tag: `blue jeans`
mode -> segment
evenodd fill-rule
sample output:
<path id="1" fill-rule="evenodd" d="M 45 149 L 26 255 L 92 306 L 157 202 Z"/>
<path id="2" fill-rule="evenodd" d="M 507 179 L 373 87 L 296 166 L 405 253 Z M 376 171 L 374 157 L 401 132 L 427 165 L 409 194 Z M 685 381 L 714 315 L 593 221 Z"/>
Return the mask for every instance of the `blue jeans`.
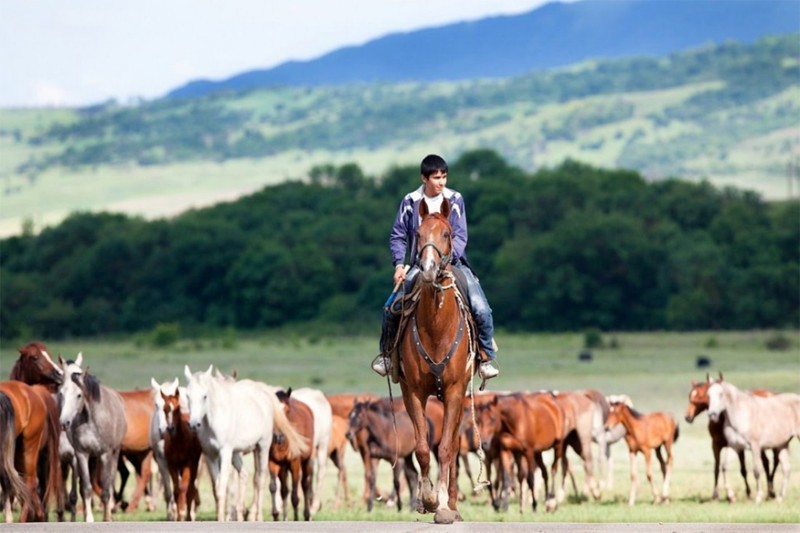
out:
<path id="1" fill-rule="evenodd" d="M 467 297 L 478 331 L 478 341 L 488 360 L 495 360 L 496 355 L 493 349 L 492 342 L 494 331 L 492 311 L 477 278 L 468 266 L 461 264 L 452 265 L 463 273 L 466 280 L 468 293 Z M 401 298 L 403 294 L 412 288 L 419 270 L 418 266 L 413 266 L 408 272 L 405 280 L 398 292 L 395 299 Z M 383 321 L 390 320 L 397 321 L 400 317 L 385 310 Z"/>

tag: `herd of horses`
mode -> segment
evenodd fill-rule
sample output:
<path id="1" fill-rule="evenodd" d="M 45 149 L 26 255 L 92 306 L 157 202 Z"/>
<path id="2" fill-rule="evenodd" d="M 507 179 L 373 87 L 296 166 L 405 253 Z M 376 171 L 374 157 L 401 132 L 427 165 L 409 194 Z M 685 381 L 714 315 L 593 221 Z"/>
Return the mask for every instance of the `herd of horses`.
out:
<path id="1" fill-rule="evenodd" d="M 445 201 L 441 213 L 430 213 L 421 201 L 418 241 L 419 281 L 403 302 L 408 327 L 402 329 L 393 366 L 403 399 L 351 394 L 327 395 L 313 388 L 294 390 L 222 373 L 212 367 L 200 372 L 184 367 L 185 386 L 176 378 L 134 391 L 118 391 L 102 384 L 79 355 L 73 360 L 53 359 L 43 342 L 24 345 L 7 381 L 0 382 L 0 485 L 6 522 L 14 519 L 13 505 L 19 504 L 19 521 L 45 521 L 54 500 L 58 521 L 68 512 L 75 521 L 80 493 L 85 521 L 94 521 L 93 501 L 99 499 L 106 521 L 114 509 L 135 510 L 141 498 L 153 509 L 152 464 L 157 464 L 168 519 L 193 520 L 201 503 L 196 481 L 204 464 L 210 476 L 217 520 L 240 519 L 262 520 L 266 489 L 270 490 L 273 520 L 286 519 L 290 500 L 295 521 L 299 518 L 300 494 L 304 499 L 303 518 L 309 520 L 321 507 L 321 485 L 329 458 L 339 470 L 335 506 L 349 499 L 344 455 L 349 444 L 363 458 L 365 478 L 363 499 L 370 510 L 377 496 L 376 472 L 381 459 L 392 464 L 394 500 L 401 510 L 403 483 L 409 490 L 409 506 L 443 524 L 460 521 L 458 475 L 461 464 L 475 489 L 486 488 L 493 507 L 506 510 L 514 493 L 523 509 L 528 497 L 535 512 L 539 489 L 543 484 L 545 509 L 554 511 L 565 498 L 567 477 L 577 495 L 600 499 L 602 485 L 611 486 L 610 444 L 624 438 L 630 453 L 631 477 L 629 504 L 635 504 L 637 487 L 636 456 L 642 452 L 655 502 L 669 502 L 674 443 L 679 434 L 677 421 L 667 412 L 639 413 L 627 398 L 611 398 L 595 390 L 492 393 L 476 391 L 472 384 L 479 354 L 465 296 L 460 293 L 451 265 L 453 240 Z M 743 392 L 720 376 L 692 384 L 686 418 L 690 423 L 699 412 L 707 409 L 715 461 L 713 497 L 717 499 L 721 449 L 728 446 L 738 453 L 745 478 L 744 449 L 752 450 L 757 502 L 764 500 L 760 475 L 767 473 L 767 495 L 782 499 L 786 493 L 789 469 L 788 444 L 800 432 L 800 393 Z M 578 488 L 567 457 L 570 449 L 581 459 L 585 475 L 583 489 Z M 130 503 L 122 501 L 129 464 L 135 468 L 136 484 Z M 659 462 L 663 480 L 659 491 L 650 464 L 654 452 Z M 784 480 L 779 495 L 774 493 L 773 478 L 780 463 Z M 467 456 L 478 454 L 480 469 L 473 478 Z M 600 479 L 596 477 L 592 443 L 598 443 Z M 252 502 L 245 509 L 248 476 L 252 476 Z M 438 465 L 438 479 L 432 481 L 431 454 Z M 244 466 L 246 454 L 252 454 L 252 473 Z M 729 499 L 734 499 L 727 477 L 723 476 Z M 772 468 L 764 450 L 773 450 Z M 114 487 L 118 471 L 121 483 Z"/>

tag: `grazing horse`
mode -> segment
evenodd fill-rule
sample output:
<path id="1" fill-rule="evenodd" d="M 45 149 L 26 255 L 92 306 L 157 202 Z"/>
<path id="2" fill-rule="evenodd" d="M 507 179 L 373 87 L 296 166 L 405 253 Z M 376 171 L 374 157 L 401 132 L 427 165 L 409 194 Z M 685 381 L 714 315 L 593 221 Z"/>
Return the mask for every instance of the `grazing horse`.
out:
<path id="1" fill-rule="evenodd" d="M 721 458 L 721 450 L 729 445 L 724 433 L 725 420 L 726 416 L 723 411 L 717 421 L 712 421 L 709 417 L 708 430 L 711 437 L 714 460 L 714 482 L 712 496 L 712 500 L 718 500 L 719 496 L 718 490 Z M 692 379 L 689 395 L 689 402 L 685 415 L 685 419 L 688 423 L 692 423 L 696 416 L 709 408 L 708 386 L 714 382 L 708 373 L 705 381 L 697 382 Z M 772 489 L 774 476 L 778 463 L 778 455 L 775 451 L 774 469 L 770 469 L 766 453 L 762 451 L 761 458 L 767 477 L 770 496 L 775 496 Z M 745 485 L 747 498 L 751 498 L 751 489 L 747 479 L 747 474 L 744 448 L 735 450 L 739 459 L 740 469 Z M 735 493 L 729 484 L 727 474 L 727 464 L 722 464 L 723 485 L 724 484 L 729 502 L 734 502 L 736 498 Z M 750 390 L 750 393 L 759 396 L 767 396 L 773 394 L 762 389 Z"/>
<path id="2" fill-rule="evenodd" d="M 113 483 L 122 443 L 127 427 L 123 401 L 117 392 L 103 385 L 92 375 L 81 368 L 82 354 L 79 354 L 74 362 L 59 360 L 64 374 L 64 381 L 59 388 L 62 403 L 60 420 L 63 428 L 68 432 L 76 454 L 86 522 L 94 522 L 92 507 L 93 486 L 90 459 L 96 460 L 99 471 L 99 483 L 101 491 L 101 501 L 104 508 L 103 519 L 110 522 L 113 503 Z"/>
<path id="3" fill-rule="evenodd" d="M 452 258 L 452 230 L 448 221 L 450 207 L 448 202 L 442 202 L 440 213 L 430 213 L 424 200 L 418 210 L 422 220 L 418 232 L 417 255 L 420 270 L 414 286 L 406 297 L 417 301 L 409 319 L 410 324 L 402 332 L 400 348 L 401 370 L 400 383 L 404 402 L 415 429 L 416 439 L 416 457 L 421 469 L 419 512 L 435 512 L 434 522 L 448 524 L 461 519 L 457 509 L 458 490 L 457 481 L 457 457 L 459 449 L 459 432 L 463 415 L 463 399 L 475 368 L 476 338 L 468 305 L 456 286 L 455 279 L 450 262 Z M 444 411 L 442 436 L 437 455 L 439 467 L 438 486 L 436 491 L 430 478 L 430 445 L 426 403 L 431 394 L 443 401 Z"/>
<path id="4" fill-rule="evenodd" d="M 516 458 L 520 486 L 525 480 L 533 496 L 532 507 L 536 512 L 537 504 L 535 495 L 534 476 L 536 468 L 541 468 L 546 494 L 546 510 L 553 511 L 558 507 L 554 492 L 557 468 L 564 451 L 564 411 L 549 394 L 536 393 L 532 394 L 515 393 L 496 397 L 492 400 L 476 407 L 476 414 L 481 438 L 488 457 L 500 457 L 499 474 L 501 482 L 500 494 L 494 504 L 496 508 L 507 508 L 511 481 L 511 468 L 509 452 Z M 549 477 L 544 464 L 542 452 L 554 449 L 554 457 Z M 520 507 L 524 501 L 520 496 Z"/>
<path id="5" fill-rule="evenodd" d="M 226 506 L 229 472 L 234 455 L 253 451 L 255 468 L 253 503 L 248 516 L 257 521 L 263 521 L 263 491 L 267 473 L 269 452 L 273 439 L 273 427 L 284 434 L 289 446 L 288 457 L 295 457 L 307 451 L 309 445 L 293 427 L 286 417 L 283 406 L 271 388 L 263 383 L 247 380 L 234 381 L 230 379 L 214 377 L 212 364 L 206 372 L 192 373 L 187 365 L 184 369 L 187 385 L 190 427 L 197 432 L 211 477 L 216 504 L 216 515 L 218 522 L 227 520 Z"/>
<path id="6" fill-rule="evenodd" d="M 616 403 L 611 405 L 611 409 L 607 422 L 608 427 L 621 423 L 626 429 L 625 439 L 629 449 L 631 484 L 628 505 L 633 506 L 635 502 L 638 479 L 636 464 L 636 454 L 641 451 L 645 458 L 647 479 L 650 483 L 655 503 L 669 503 L 669 487 L 673 462 L 672 447 L 679 435 L 679 429 L 676 421 L 670 414 L 661 412 L 642 414 L 623 403 Z M 651 453 L 654 449 L 659 461 L 663 477 L 663 484 L 660 497 L 652 474 Z M 665 461 L 661 451 L 663 445 L 667 456 Z"/>
<path id="7" fill-rule="evenodd" d="M 332 407 L 321 390 L 309 388 L 301 388 L 292 391 L 292 398 L 307 404 L 313 413 L 314 425 L 313 440 L 312 445 L 314 462 L 317 466 L 314 470 L 314 496 L 311 511 L 312 516 L 320 510 L 321 504 L 322 483 L 325 477 L 333 422 Z"/>
<path id="8" fill-rule="evenodd" d="M 5 503 L 10 505 L 10 496 L 17 495 L 23 503 L 19 522 L 45 521 L 47 517 L 46 508 L 46 497 L 44 503 L 40 494 L 37 463 L 43 450 L 50 450 L 45 457 L 47 467 L 51 469 L 58 465 L 58 428 L 50 417 L 46 403 L 33 387 L 19 381 L 0 381 L 0 391 L 3 395 L 2 429 L 3 433 L 1 453 L 3 466 L 0 478 L 5 496 L 9 500 Z M 53 474 L 47 480 L 57 481 L 58 477 L 53 469 Z M 10 513 L 6 512 L 6 521 L 10 521 Z M 25 488 L 21 487 L 20 482 L 24 483 Z M 49 495 L 49 489 L 45 494 Z"/>
<path id="9" fill-rule="evenodd" d="M 306 451 L 294 456 L 290 455 L 290 445 L 280 432 L 275 432 L 269 452 L 270 491 L 272 498 L 273 520 L 278 522 L 280 513 L 277 497 L 277 481 L 280 480 L 281 497 L 283 504 L 283 519 L 286 520 L 288 509 L 287 498 L 289 490 L 287 476 L 291 472 L 292 480 L 292 503 L 295 522 L 299 519 L 298 515 L 299 499 L 299 488 L 302 484 L 304 496 L 304 520 L 310 520 L 313 495 L 313 461 L 317 454 L 317 449 L 312 446 Z M 286 390 L 278 389 L 275 394 L 284 406 L 286 417 L 298 433 L 311 443 L 315 443 L 315 420 L 313 410 L 305 403 L 292 397 L 292 388 Z"/>
<path id="10" fill-rule="evenodd" d="M 179 521 L 185 520 L 189 521 L 194 520 L 196 507 L 200 504 L 196 483 L 202 450 L 196 433 L 189 428 L 189 415 L 185 397 L 185 388 L 182 392 L 177 378 L 172 382 L 158 383 L 151 377 L 151 384 L 158 409 L 154 415 L 158 421 L 159 434 L 163 436 L 163 454 L 171 484 L 174 489 L 172 499 L 175 503 L 175 518 Z M 165 486 L 171 485 L 165 480 Z"/>
<path id="11" fill-rule="evenodd" d="M 43 504 L 45 515 L 50 498 L 55 492 L 57 517 L 59 521 L 63 521 L 66 497 L 62 475 L 66 476 L 66 472 L 62 473 L 60 450 L 62 446 L 71 450 L 66 436 L 62 434 L 59 419 L 59 407 L 56 395 L 58 387 L 62 380 L 62 371 L 51 358 L 46 347 L 42 342 L 37 341 L 27 344 L 18 350 L 20 355 L 11 370 L 9 379 L 23 382 L 32 386 L 34 391 L 39 395 L 46 406 L 49 419 L 48 423 L 49 429 L 47 445 L 41 450 L 39 460 L 39 496 Z M 55 460 L 52 455 L 54 448 L 56 453 Z M 74 520 L 74 506 L 72 510 Z"/>
<path id="12" fill-rule="evenodd" d="M 415 450 L 415 429 L 407 412 L 396 399 L 393 405 L 387 398 L 363 402 L 356 402 L 350 414 L 349 425 L 349 433 L 352 440 L 359 434 L 365 434 L 365 444 L 369 452 L 370 467 L 365 469 L 365 483 L 368 487 L 369 495 L 367 502 L 367 510 L 371 512 L 376 495 L 376 481 L 378 460 L 384 460 L 393 465 L 393 483 L 394 491 L 397 496 L 397 510 L 402 511 L 402 499 L 400 495 L 400 471 L 405 473 L 410 495 L 410 506 L 414 507 L 416 503 L 416 489 L 418 481 L 418 474 L 413 463 L 413 454 Z"/>
<path id="13" fill-rule="evenodd" d="M 710 384 L 708 390 L 709 404 L 708 411 L 710 419 L 715 422 L 721 420 L 721 414 L 726 413 L 723 430 L 729 445 L 735 449 L 750 448 L 753 458 L 753 467 L 756 486 L 756 503 L 760 503 L 763 498 L 760 481 L 761 471 L 760 455 L 762 450 L 768 448 L 776 450 L 782 468 L 783 476 L 782 489 L 775 499 L 782 501 L 786 493 L 790 468 L 788 446 L 793 437 L 800 437 L 800 394 L 792 393 L 785 393 L 764 397 L 755 396 L 742 391 L 729 382 L 719 381 Z"/>

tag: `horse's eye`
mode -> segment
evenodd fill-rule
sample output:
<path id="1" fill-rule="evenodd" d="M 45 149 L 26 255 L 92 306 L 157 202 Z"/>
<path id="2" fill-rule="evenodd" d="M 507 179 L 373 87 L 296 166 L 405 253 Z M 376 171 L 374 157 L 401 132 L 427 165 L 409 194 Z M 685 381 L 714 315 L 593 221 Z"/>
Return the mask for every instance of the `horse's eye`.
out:
<path id="1" fill-rule="evenodd" d="M 443 237 L 446 239 L 449 239 L 451 235 L 452 234 L 448 231 L 446 231 L 443 233 Z"/>
<path id="2" fill-rule="evenodd" d="M 81 393 L 78 393 L 77 396 L 78 399 L 81 399 L 82 395 Z"/>

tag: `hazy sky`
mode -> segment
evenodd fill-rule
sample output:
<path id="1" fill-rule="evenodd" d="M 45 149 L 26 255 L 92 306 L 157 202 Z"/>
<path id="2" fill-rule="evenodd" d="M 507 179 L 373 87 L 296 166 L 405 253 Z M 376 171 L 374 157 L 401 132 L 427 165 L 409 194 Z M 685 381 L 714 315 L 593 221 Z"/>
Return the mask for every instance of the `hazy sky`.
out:
<path id="1" fill-rule="evenodd" d="M 245 70 L 270 67 L 288 60 L 309 60 L 345 45 L 359 44 L 384 35 L 495 15 L 523 13 L 543 4 L 549 0 L 109 0 L 0 0 L 0 107 L 50 105 L 83 105 L 116 98 L 123 102 L 135 97 L 154 98 L 194 78 L 222 79 Z"/>

